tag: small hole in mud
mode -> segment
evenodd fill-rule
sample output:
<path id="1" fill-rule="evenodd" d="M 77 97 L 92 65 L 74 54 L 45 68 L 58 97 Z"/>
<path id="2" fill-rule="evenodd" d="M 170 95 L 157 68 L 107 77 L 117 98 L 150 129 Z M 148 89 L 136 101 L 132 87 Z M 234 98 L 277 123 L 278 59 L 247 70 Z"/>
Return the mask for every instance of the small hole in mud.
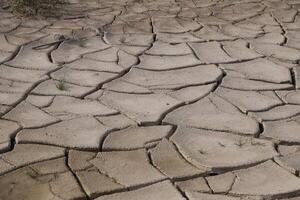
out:
<path id="1" fill-rule="evenodd" d="M 218 173 L 214 172 L 210 173 L 209 172 L 209 176 L 215 176 L 220 175 Z"/>

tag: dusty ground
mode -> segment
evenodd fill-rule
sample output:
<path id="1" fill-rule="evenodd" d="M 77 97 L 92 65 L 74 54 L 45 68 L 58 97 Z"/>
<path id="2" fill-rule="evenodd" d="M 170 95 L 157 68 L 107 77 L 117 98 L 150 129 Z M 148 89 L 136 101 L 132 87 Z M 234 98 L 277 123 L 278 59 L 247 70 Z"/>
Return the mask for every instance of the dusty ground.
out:
<path id="1" fill-rule="evenodd" d="M 118 200 L 216 200 L 300 199 L 300 90 L 300 0 L 137 0 L 131 1 L 119 0 L 79 1 L 73 0 L 70 4 L 58 9 L 61 19 L 34 20 L 30 19 L 20 19 L 3 9 L 0 14 L 0 200 L 71 200 L 75 199 Z"/>

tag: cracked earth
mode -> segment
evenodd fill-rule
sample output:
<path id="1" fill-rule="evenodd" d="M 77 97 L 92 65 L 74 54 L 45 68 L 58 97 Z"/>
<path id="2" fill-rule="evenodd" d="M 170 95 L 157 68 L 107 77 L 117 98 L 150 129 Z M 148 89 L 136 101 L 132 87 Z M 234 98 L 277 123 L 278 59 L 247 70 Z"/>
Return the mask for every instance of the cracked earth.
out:
<path id="1" fill-rule="evenodd" d="M 281 199 L 300 200 L 300 25 L 300 0 L 90 0 L 86 1 L 72 0 L 57 11 L 63 15 L 58 19 L 20 19 L 3 8 L 0 13 L 0 200 L 7 200 L 215 200 L 248 200 Z"/>

